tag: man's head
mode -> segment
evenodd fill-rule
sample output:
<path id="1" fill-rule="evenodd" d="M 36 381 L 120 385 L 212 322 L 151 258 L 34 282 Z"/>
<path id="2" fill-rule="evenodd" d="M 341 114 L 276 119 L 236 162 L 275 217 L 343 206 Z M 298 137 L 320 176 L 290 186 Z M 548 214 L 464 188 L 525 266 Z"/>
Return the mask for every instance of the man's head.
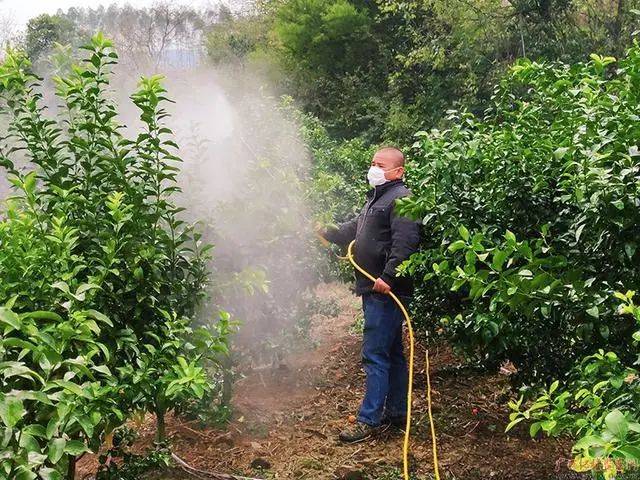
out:
<path id="1" fill-rule="evenodd" d="M 404 169 L 405 161 L 403 153 L 398 148 L 392 147 L 383 147 L 376 152 L 373 157 L 371 162 L 371 166 L 375 166 L 380 168 L 385 172 L 384 176 L 387 181 L 390 181 L 402 178 L 404 174 Z"/>

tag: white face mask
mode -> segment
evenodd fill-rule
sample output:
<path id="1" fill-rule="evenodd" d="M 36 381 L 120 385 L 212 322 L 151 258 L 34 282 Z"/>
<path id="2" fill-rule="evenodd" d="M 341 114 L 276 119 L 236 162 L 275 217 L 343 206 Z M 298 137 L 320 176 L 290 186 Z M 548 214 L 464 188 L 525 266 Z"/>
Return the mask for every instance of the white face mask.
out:
<path id="1" fill-rule="evenodd" d="M 379 186 L 389 181 L 385 176 L 385 171 L 381 168 L 377 166 L 371 166 L 368 172 L 367 177 L 369 184 L 373 187 Z M 398 167 L 387 171 L 397 170 L 400 167 Z"/>
<path id="2" fill-rule="evenodd" d="M 373 187 L 381 185 L 387 182 L 385 177 L 385 173 L 383 169 L 377 166 L 371 166 L 368 172 L 367 177 L 369 184 Z"/>

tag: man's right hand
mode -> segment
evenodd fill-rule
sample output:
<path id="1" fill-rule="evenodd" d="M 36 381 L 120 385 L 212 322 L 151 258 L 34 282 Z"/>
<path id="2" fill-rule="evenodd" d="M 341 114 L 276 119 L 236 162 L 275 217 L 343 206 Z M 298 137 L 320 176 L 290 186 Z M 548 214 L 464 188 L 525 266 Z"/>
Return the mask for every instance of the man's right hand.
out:
<path id="1" fill-rule="evenodd" d="M 390 290 L 391 292 L 391 287 L 383 280 L 381 278 L 377 278 L 373 286 L 373 291 L 377 293 L 385 294 L 389 294 Z"/>

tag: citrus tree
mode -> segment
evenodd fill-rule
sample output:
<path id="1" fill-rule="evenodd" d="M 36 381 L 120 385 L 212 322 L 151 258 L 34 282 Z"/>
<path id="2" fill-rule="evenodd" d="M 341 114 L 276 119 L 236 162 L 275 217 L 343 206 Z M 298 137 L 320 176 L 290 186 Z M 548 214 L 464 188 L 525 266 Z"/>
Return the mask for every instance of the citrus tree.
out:
<path id="1" fill-rule="evenodd" d="M 181 209 L 173 203 L 179 162 L 163 105 L 167 101 L 160 77 L 143 78 L 131 99 L 140 111 L 141 131 L 133 138 L 124 137 L 109 90 L 110 72 L 118 57 L 110 42 L 98 33 L 85 48 L 86 59 L 67 76 L 55 79 L 61 110 L 57 117 L 47 117 L 39 81 L 24 53 L 10 50 L 0 68 L 0 106 L 8 125 L 0 153 L 0 160 L 14 189 L 0 216 L 0 351 L 0 479 L 73 478 L 77 457 L 96 448 L 135 411 L 150 411 L 158 417 L 159 440 L 163 440 L 164 415 L 182 403 L 204 395 L 213 385 L 205 367 L 217 370 L 226 351 L 228 317 L 194 328 L 191 323 L 208 279 L 206 264 L 210 247 L 201 245 L 199 232 L 179 218 Z"/>
<path id="2" fill-rule="evenodd" d="M 511 427 L 530 419 L 532 435 L 570 433 L 582 438 L 575 444 L 576 469 L 591 470 L 613 479 L 622 461 L 640 459 L 638 444 L 638 378 L 634 363 L 637 359 L 637 311 L 632 298 L 639 285 L 640 177 L 639 127 L 637 111 L 640 76 L 640 48 L 634 45 L 621 60 L 593 55 L 588 63 L 571 65 L 519 61 L 495 89 L 493 106 L 482 120 L 464 112 L 452 112 L 448 129 L 420 133 L 416 147 L 419 160 L 410 177 L 416 196 L 402 202 L 402 211 L 423 220 L 425 236 L 422 250 L 402 268 L 423 280 L 418 291 L 416 311 L 426 329 L 445 337 L 469 357 L 491 365 L 509 359 L 516 365 L 518 384 L 548 385 L 532 403 L 526 397 L 512 403 Z M 621 300 L 625 315 L 618 315 Z"/>
<path id="3" fill-rule="evenodd" d="M 415 196 L 403 203 L 403 211 L 424 220 L 424 247 L 406 268 L 424 280 L 418 299 L 423 318 L 441 318 L 438 328 L 463 351 L 479 360 L 513 360 L 524 378 L 545 378 L 566 371 L 576 360 L 600 347 L 614 346 L 622 356 L 633 355 L 627 341 L 634 325 L 615 316 L 614 291 L 635 289 L 640 279 L 637 268 L 639 216 L 638 205 L 638 124 L 636 117 L 639 49 L 635 46 L 622 61 L 593 55 L 590 62 L 573 66 L 519 62 L 496 89 L 493 107 L 482 121 L 467 113 L 452 113 L 450 129 L 419 134 L 417 146 L 418 164 L 410 173 Z"/>

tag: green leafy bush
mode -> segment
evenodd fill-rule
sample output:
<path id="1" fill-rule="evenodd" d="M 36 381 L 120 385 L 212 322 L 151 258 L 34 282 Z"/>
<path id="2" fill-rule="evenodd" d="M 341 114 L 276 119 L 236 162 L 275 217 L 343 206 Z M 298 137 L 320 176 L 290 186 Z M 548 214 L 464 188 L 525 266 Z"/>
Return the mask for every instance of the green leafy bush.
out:
<path id="1" fill-rule="evenodd" d="M 9 51 L 0 68 L 0 109 L 9 122 L 0 156 L 0 165 L 5 168 L 15 190 L 0 218 L 0 305 L 0 371 L 0 478 L 23 479 L 72 477 L 77 456 L 98 448 L 103 440 L 135 410 L 156 413 L 161 439 L 164 414 L 212 390 L 217 379 L 203 370 L 209 366 L 215 375 L 227 353 L 227 340 L 231 331 L 226 313 L 212 327 L 193 329 L 190 325 L 208 280 L 207 265 L 209 246 L 201 245 L 199 232 L 179 218 L 181 209 L 172 202 L 178 170 L 172 133 L 164 124 L 167 114 L 162 105 L 167 99 L 159 77 L 143 78 L 131 99 L 140 111 L 141 132 L 132 140 L 123 136 L 109 92 L 109 74 L 118 57 L 109 41 L 98 34 L 86 48 L 87 54 L 81 66 L 75 66 L 68 76 L 55 79 L 62 110 L 56 119 L 46 117 L 38 78 L 31 70 L 29 61 L 21 51 Z M 17 167 L 26 160 L 29 169 Z"/>
<path id="2" fill-rule="evenodd" d="M 620 54 L 631 45 L 637 25 L 637 0 L 625 2 L 614 8 L 602 8 L 590 0 L 533 2 L 529 0 L 516 0 L 506 3 L 499 0 L 435 0 L 410 2 L 395 0 L 266 0 L 257 3 L 250 13 L 233 18 L 225 15 L 212 30 L 207 42 L 209 58 L 216 63 L 250 60 L 254 67 L 265 61 L 269 64 L 278 63 L 285 75 L 272 75 L 285 92 L 294 95 L 306 111 L 317 116 L 336 138 L 362 137 L 370 142 L 389 141 L 409 146 L 416 130 L 442 125 L 444 112 L 452 108 L 464 108 L 479 114 L 490 106 L 493 86 L 518 57 L 571 63 L 581 60 L 591 52 Z"/>
<path id="3" fill-rule="evenodd" d="M 310 151 L 312 163 L 310 190 L 309 194 L 315 211 L 319 214 L 318 219 L 324 223 L 341 222 L 349 219 L 358 213 L 368 187 L 366 174 L 376 147 L 369 145 L 360 139 L 355 139 L 342 142 L 334 140 L 329 136 L 327 131 L 317 119 L 309 115 L 299 114 L 298 119 L 301 125 L 301 134 Z"/>
<path id="4" fill-rule="evenodd" d="M 132 448 L 139 437 L 138 432 L 125 425 L 113 432 L 112 448 L 99 456 L 99 465 L 95 480 L 137 480 L 157 469 L 165 468 L 171 464 L 171 451 L 165 444 L 155 445 L 154 449 L 145 454 L 133 453 Z"/>
<path id="5" fill-rule="evenodd" d="M 421 134 L 417 144 L 418 166 L 410 171 L 414 197 L 403 202 L 403 211 L 424 220 L 425 240 L 422 251 L 407 265 L 407 271 L 425 280 L 417 295 L 417 311 L 425 328 L 432 326 L 434 317 L 444 318 L 439 325 L 454 345 L 472 357 L 492 364 L 509 358 L 519 369 L 519 379 L 548 379 L 567 370 L 577 361 L 599 348 L 613 349 L 626 360 L 634 354 L 627 341 L 634 324 L 616 318 L 612 292 L 625 286 L 634 289 L 639 285 L 637 241 L 639 231 L 637 117 L 640 48 L 634 46 L 622 61 L 593 55 L 591 62 L 572 66 L 519 62 L 494 92 L 494 106 L 481 121 L 467 113 L 450 113 L 451 129 Z"/>
<path id="6" fill-rule="evenodd" d="M 98 341 L 102 326 L 113 327 L 105 316 L 94 311 L 71 311 L 64 317 L 53 312 L 40 311 L 18 314 L 4 306 L 0 310 L 0 373 L 3 378 L 3 386 L 0 390 L 0 478 L 32 479 L 37 477 L 47 479 L 62 478 L 61 471 L 67 471 L 73 463 L 73 458 L 99 446 L 101 436 L 123 421 L 125 415 L 119 402 L 118 381 L 107 365 L 113 359 L 105 344 Z"/>
<path id="7" fill-rule="evenodd" d="M 533 438 L 540 432 L 549 436 L 568 434 L 579 438 L 573 447 L 575 457 L 572 468 L 578 471 L 591 471 L 608 479 L 614 478 L 621 472 L 636 469 L 640 463 L 640 416 L 638 409 L 640 398 L 640 372 L 637 368 L 637 362 L 626 362 L 613 352 L 600 351 L 588 356 L 572 369 L 566 381 L 555 381 L 532 402 L 525 403 L 523 396 L 516 402 L 511 402 L 510 406 L 513 411 L 507 431 L 522 422 L 530 422 L 530 433 Z M 632 302 L 635 292 L 629 291 L 624 294 L 616 292 L 615 296 L 623 302 L 618 312 L 635 320 L 636 328 L 640 327 L 640 308 Z M 630 343 L 637 352 L 640 335 L 640 330 L 636 330 Z"/>

